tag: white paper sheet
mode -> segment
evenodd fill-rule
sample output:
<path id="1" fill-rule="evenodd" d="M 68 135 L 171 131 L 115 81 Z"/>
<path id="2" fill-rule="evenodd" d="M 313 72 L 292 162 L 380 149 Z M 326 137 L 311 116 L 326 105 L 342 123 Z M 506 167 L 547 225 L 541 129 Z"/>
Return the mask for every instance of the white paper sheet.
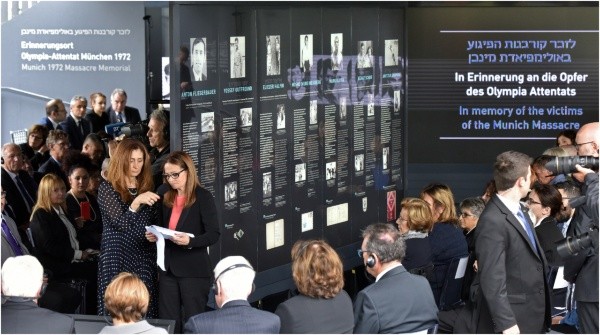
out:
<path id="1" fill-rule="evenodd" d="M 157 244 L 157 265 L 164 271 L 166 271 L 164 264 L 164 257 L 165 239 L 169 239 L 174 236 L 174 234 L 179 232 L 172 230 L 154 225 L 150 226 L 146 226 L 146 231 L 147 231 L 153 234 L 157 237 L 156 246 Z M 194 234 L 186 233 L 190 238 L 194 238 Z"/>

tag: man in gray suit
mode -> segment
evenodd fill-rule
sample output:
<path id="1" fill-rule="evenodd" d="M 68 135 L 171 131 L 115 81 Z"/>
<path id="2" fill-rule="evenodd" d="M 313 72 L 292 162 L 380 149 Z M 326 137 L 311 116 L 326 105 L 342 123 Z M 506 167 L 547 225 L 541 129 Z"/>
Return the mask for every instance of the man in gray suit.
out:
<path id="1" fill-rule="evenodd" d="M 280 329 L 280 320 L 277 315 L 251 307 L 247 299 L 252 292 L 255 273 L 249 262 L 243 256 L 229 256 L 220 261 L 214 269 L 215 281 L 214 286 L 216 303 L 219 309 L 199 314 L 190 318 L 184 328 L 184 333 L 219 334 L 225 333 L 248 334 L 278 334 Z"/>
<path id="2" fill-rule="evenodd" d="M 42 308 L 37 306 L 37 300 L 41 293 L 43 280 L 43 268 L 35 257 L 28 255 L 7 258 L 2 267 L 2 293 L 7 300 L 2 306 L 1 313 L 1 333 L 22 333 L 26 334 L 41 333 L 51 334 L 68 333 L 74 333 L 74 321 L 71 317 Z"/>
<path id="3" fill-rule="evenodd" d="M 391 225 L 378 223 L 368 226 L 363 233 L 363 241 L 359 253 L 362 258 L 368 273 L 376 277 L 376 281 L 358 293 L 354 306 L 354 312 L 355 324 L 354 333 L 410 333 L 426 330 L 434 326 L 437 322 L 437 308 L 430 285 L 425 277 L 411 274 L 402 266 L 401 262 L 405 254 L 405 243 L 399 231 Z"/>
<path id="4" fill-rule="evenodd" d="M 489 333 L 500 332 L 512 334 L 523 333 L 545 333 L 550 325 L 550 299 L 546 276 L 547 266 L 545 257 L 536 235 L 531 221 L 520 202 L 529 193 L 532 173 L 530 166 L 532 158 L 522 153 L 511 150 L 497 156 L 494 166 L 494 176 L 497 192 L 489 201 L 479 219 L 475 239 L 476 258 L 478 262 L 478 272 L 471 289 L 475 295 L 474 321 L 478 326 L 470 331 L 478 333 Z"/>

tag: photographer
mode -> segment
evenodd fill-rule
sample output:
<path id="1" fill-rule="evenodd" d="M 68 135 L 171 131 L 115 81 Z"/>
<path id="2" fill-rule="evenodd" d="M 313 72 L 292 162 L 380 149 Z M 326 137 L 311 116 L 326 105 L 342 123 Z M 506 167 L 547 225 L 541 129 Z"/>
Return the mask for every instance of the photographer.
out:
<path id="1" fill-rule="evenodd" d="M 572 174 L 575 179 L 583 183 L 582 192 L 585 196 L 570 202 L 576 209 L 575 215 L 567 233 L 568 236 L 579 236 L 587 232 L 595 235 L 595 245 L 591 248 L 579 251 L 577 255 L 573 256 L 565 263 L 564 276 L 565 280 L 576 284 L 575 297 L 577 304 L 578 319 L 581 333 L 598 333 L 598 261 L 598 247 L 597 243 L 598 209 L 598 173 L 588 168 L 583 168 L 579 164 L 575 166 L 577 171 Z M 577 133 L 575 145 L 579 156 L 589 156 L 598 157 L 600 145 L 600 126 L 598 122 L 584 124 Z M 596 230 L 592 231 L 595 226 Z"/>
<path id="2" fill-rule="evenodd" d="M 150 153 L 151 159 L 153 179 L 156 190 L 163 182 L 163 178 L 162 174 L 164 161 L 170 152 L 169 133 L 169 112 L 162 109 L 157 109 L 151 113 L 148 125 L 147 135 L 151 149 Z"/>

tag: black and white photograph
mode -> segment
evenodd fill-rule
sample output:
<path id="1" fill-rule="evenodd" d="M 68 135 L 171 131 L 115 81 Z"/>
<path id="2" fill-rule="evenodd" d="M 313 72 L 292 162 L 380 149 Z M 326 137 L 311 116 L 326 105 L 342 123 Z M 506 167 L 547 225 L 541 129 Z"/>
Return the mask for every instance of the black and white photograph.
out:
<path id="1" fill-rule="evenodd" d="M 331 35 L 331 48 L 332 52 L 331 57 L 331 66 L 333 71 L 338 71 L 343 70 L 343 33 L 336 33 Z"/>
<path id="2" fill-rule="evenodd" d="M 383 170 L 384 170 L 388 169 L 389 155 L 389 147 L 383 147 L 382 150 L 382 164 Z"/>
<path id="3" fill-rule="evenodd" d="M 285 105 L 283 104 L 278 104 L 277 106 L 276 125 L 276 129 L 285 129 Z"/>
<path id="4" fill-rule="evenodd" d="M 161 60 L 162 74 L 161 79 L 162 99 L 170 100 L 170 66 L 169 61 L 170 63 L 169 57 L 162 57 Z"/>
<path id="5" fill-rule="evenodd" d="M 245 36 L 231 36 L 230 39 L 230 75 L 231 79 L 238 78 L 244 78 L 246 73 L 245 60 Z"/>
<path id="6" fill-rule="evenodd" d="M 375 114 L 375 108 L 374 95 L 371 93 L 368 94 L 367 103 L 367 116 L 374 116 Z"/>
<path id="7" fill-rule="evenodd" d="M 316 99 L 310 101 L 309 114 L 309 124 L 313 125 L 317 123 L 317 101 Z"/>
<path id="8" fill-rule="evenodd" d="M 304 213 L 301 216 L 301 231 L 303 232 L 308 231 L 313 229 L 313 211 L 308 212 Z"/>
<path id="9" fill-rule="evenodd" d="M 207 80 L 206 47 L 206 38 L 204 37 L 202 38 L 190 38 L 190 44 L 191 48 L 190 53 L 192 73 L 192 80 L 198 82 Z"/>
<path id="10" fill-rule="evenodd" d="M 384 60 L 384 66 L 397 66 L 398 64 L 398 39 L 394 39 L 392 40 L 385 40 L 384 45 L 385 45 Z"/>
<path id="11" fill-rule="evenodd" d="M 273 35 L 271 36 L 266 36 L 267 59 L 266 68 L 266 76 L 275 75 L 280 75 L 280 35 Z"/>
<path id="12" fill-rule="evenodd" d="M 272 187 L 271 172 L 267 172 L 263 173 L 263 198 L 266 198 L 271 197 L 272 193 Z"/>
<path id="13" fill-rule="evenodd" d="M 354 158 L 355 171 L 363 171 L 364 169 L 364 154 L 356 154 Z"/>
<path id="14" fill-rule="evenodd" d="M 313 34 L 304 34 L 300 36 L 300 67 L 302 72 L 310 72 L 313 65 Z"/>
<path id="15" fill-rule="evenodd" d="M 357 68 L 361 69 L 366 68 L 373 68 L 373 58 L 372 41 L 358 41 L 358 45 Z"/>
<path id="16" fill-rule="evenodd" d="M 214 112 L 208 112 L 204 113 L 201 113 L 201 132 L 207 132 L 214 131 L 215 127 L 214 122 Z"/>
<path id="17" fill-rule="evenodd" d="M 241 108 L 240 111 L 241 126 L 243 127 L 247 127 L 252 126 L 252 108 L 250 107 L 246 107 L 248 108 Z"/>
<path id="18" fill-rule="evenodd" d="M 224 197 L 226 202 L 228 201 L 232 201 L 237 199 L 237 181 L 232 181 L 227 183 L 226 183 L 224 187 Z"/>
<path id="19" fill-rule="evenodd" d="M 342 121 L 346 120 L 347 112 L 347 110 L 346 97 L 340 97 L 339 102 L 339 117 L 340 121 Z"/>
<path id="20" fill-rule="evenodd" d="M 331 180 L 336 178 L 336 162 L 330 162 L 326 163 L 326 180 Z"/>
<path id="21" fill-rule="evenodd" d="M 399 112 L 401 105 L 401 101 L 400 96 L 401 98 L 400 91 L 401 90 L 396 90 L 394 91 L 394 95 L 393 104 L 394 112 Z"/>
<path id="22" fill-rule="evenodd" d="M 307 180 L 306 179 L 306 163 L 299 163 L 301 164 L 296 164 L 295 169 L 295 182 L 299 182 Z"/>

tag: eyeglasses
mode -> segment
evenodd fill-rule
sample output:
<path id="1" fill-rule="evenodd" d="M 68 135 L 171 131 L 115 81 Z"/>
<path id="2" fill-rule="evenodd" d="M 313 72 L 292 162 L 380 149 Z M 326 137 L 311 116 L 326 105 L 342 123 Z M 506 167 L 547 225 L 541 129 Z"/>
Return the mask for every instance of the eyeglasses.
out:
<path id="1" fill-rule="evenodd" d="M 163 176 L 168 182 L 169 178 L 172 178 L 174 180 L 178 179 L 181 173 L 186 170 L 185 168 L 181 170 L 181 171 L 169 174 L 163 174 Z"/>
<path id="2" fill-rule="evenodd" d="M 458 215 L 463 218 L 464 218 L 472 216 L 475 217 L 475 215 L 468 213 L 463 212 Z"/>
<path id="3" fill-rule="evenodd" d="M 541 205 L 541 203 L 533 200 L 534 199 L 528 198 L 527 198 L 526 202 L 528 202 L 526 203 L 530 205 L 535 204 L 537 204 Z"/>
<path id="4" fill-rule="evenodd" d="M 579 143 L 575 143 L 574 147 L 575 147 L 576 150 L 580 149 L 578 148 L 586 144 L 595 143 L 592 141 L 588 141 L 590 142 Z"/>
<path id="5" fill-rule="evenodd" d="M 363 250 L 359 249 L 358 248 L 357 253 L 359 257 L 359 258 L 363 258 L 363 253 L 368 252 L 367 250 Z"/>

